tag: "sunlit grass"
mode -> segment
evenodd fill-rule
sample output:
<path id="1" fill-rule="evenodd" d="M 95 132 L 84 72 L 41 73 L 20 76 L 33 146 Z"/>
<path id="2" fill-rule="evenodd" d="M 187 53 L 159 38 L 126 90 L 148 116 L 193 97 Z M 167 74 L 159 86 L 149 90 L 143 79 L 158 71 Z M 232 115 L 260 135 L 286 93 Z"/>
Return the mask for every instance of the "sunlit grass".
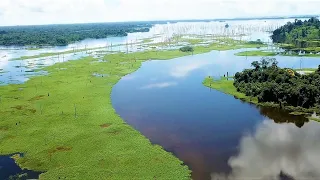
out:
<path id="1" fill-rule="evenodd" d="M 26 49 L 27 50 L 32 50 L 30 51 L 35 50 L 40 50 L 42 48 L 36 47 L 31 47 Z"/>
<path id="2" fill-rule="evenodd" d="M 257 98 L 255 97 L 251 97 L 247 96 L 243 93 L 237 91 L 237 90 L 233 84 L 234 81 L 232 80 L 228 80 L 228 78 L 223 78 L 216 80 L 215 80 L 211 77 L 206 77 L 202 84 L 210 88 L 215 89 L 222 92 L 226 94 L 232 95 L 237 98 L 245 101 L 250 102 L 257 104 L 258 102 Z"/>
<path id="3" fill-rule="evenodd" d="M 142 39 L 142 43 L 149 43 L 153 42 L 153 38 L 144 38 L 146 39 Z"/>
<path id="4" fill-rule="evenodd" d="M 281 56 L 285 56 L 302 57 L 320 57 L 320 54 L 303 54 L 299 55 L 298 53 L 287 54 L 283 53 L 270 52 L 261 50 L 253 50 L 251 51 L 244 51 L 236 53 L 234 54 L 237 56 L 277 56 L 277 55 Z"/>
<path id="5" fill-rule="evenodd" d="M 235 53 L 236 56 L 274 56 L 277 54 L 273 52 L 261 51 L 263 50 L 258 50 L 256 51 L 246 51 Z"/>
<path id="6" fill-rule="evenodd" d="M 91 57 L 84 58 L 80 60 L 61 63 L 45 68 L 50 74 L 46 76 L 33 77 L 24 84 L 0 86 L 1 101 L 0 106 L 1 119 L 0 124 L 0 154 L 25 153 L 23 157 L 16 156 L 16 161 L 21 167 L 46 172 L 40 175 L 40 179 L 152 179 L 190 179 L 190 172 L 187 166 L 182 165 L 182 162 L 159 146 L 153 145 L 142 135 L 124 122 L 116 113 L 112 106 L 110 96 L 113 85 L 117 83 L 121 77 L 138 69 L 142 62 L 150 58 L 161 57 L 165 59 L 181 56 L 178 52 L 159 53 L 150 51 L 145 53 L 123 54 L 123 53 L 106 56 L 107 62 L 91 63 L 98 60 Z M 109 75 L 101 77 L 94 76 L 94 73 Z M 120 62 L 128 62 L 123 64 Z"/>

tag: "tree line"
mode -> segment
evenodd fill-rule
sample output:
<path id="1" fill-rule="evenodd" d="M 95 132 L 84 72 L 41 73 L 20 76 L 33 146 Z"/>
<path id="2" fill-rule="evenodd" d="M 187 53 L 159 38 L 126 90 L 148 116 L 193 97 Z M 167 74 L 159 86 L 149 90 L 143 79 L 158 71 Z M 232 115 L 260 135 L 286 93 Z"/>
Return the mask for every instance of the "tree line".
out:
<path id="1" fill-rule="evenodd" d="M 246 69 L 241 72 L 236 73 L 234 79 L 234 85 L 237 89 L 238 92 L 244 93 L 248 96 L 257 97 L 259 102 L 269 102 L 276 103 L 280 105 L 280 107 L 287 106 L 299 107 L 306 108 L 320 107 L 320 64 L 315 73 L 308 74 L 306 75 L 302 75 L 293 70 L 284 68 L 280 68 L 277 66 L 278 62 L 275 58 L 271 58 L 263 57 L 260 62 L 256 61 L 252 62 L 253 69 Z"/>
<path id="2" fill-rule="evenodd" d="M 26 45 L 35 46 L 64 46 L 74 42 L 80 41 L 89 38 L 97 39 L 101 38 L 105 38 L 113 36 L 127 36 L 128 33 L 139 32 L 148 32 L 152 25 L 147 23 L 141 23 L 105 23 L 83 24 L 52 25 L 23 26 L 16 26 L 0 27 L 0 46 L 28 46 Z"/>
<path id="3" fill-rule="evenodd" d="M 303 21 L 299 20 L 296 19 L 295 22 L 289 22 L 283 26 L 280 27 L 274 31 L 271 37 L 274 43 L 282 43 L 291 44 L 295 47 L 292 48 L 299 48 L 316 47 L 320 47 L 320 23 L 319 19 L 313 17 L 308 20 Z"/>

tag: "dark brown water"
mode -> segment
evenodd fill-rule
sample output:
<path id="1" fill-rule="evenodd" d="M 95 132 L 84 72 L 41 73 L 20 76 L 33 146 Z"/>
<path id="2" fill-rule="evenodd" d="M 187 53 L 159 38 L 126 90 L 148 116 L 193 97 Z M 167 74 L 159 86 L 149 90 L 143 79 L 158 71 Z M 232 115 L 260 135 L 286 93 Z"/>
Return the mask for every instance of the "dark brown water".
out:
<path id="1" fill-rule="evenodd" d="M 317 141 L 320 137 L 320 123 L 310 122 L 305 118 L 290 115 L 286 112 L 277 109 L 267 108 L 259 108 L 253 105 L 243 102 L 223 93 L 206 88 L 201 84 L 205 76 L 220 76 L 228 72 L 232 74 L 249 66 L 252 61 L 259 58 L 233 57 L 234 50 L 226 52 L 213 52 L 205 54 L 180 58 L 168 61 L 153 61 L 144 63 L 141 69 L 134 73 L 123 78 L 114 88 L 112 94 L 113 105 L 124 120 L 138 130 L 154 143 L 163 146 L 166 150 L 171 152 L 187 164 L 192 171 L 192 178 L 196 180 L 223 179 L 272 179 L 280 177 L 283 179 L 320 178 L 320 145 Z M 299 66 L 299 60 L 299 59 L 278 58 L 280 66 Z M 316 67 L 320 62 L 319 57 L 305 62 L 311 67 Z"/>
<path id="2" fill-rule="evenodd" d="M 21 180 L 26 179 L 38 179 L 38 178 L 41 173 L 28 170 L 24 170 L 19 167 L 10 156 L 0 156 L 0 179 L 3 180 L 14 179 L 18 179 L 19 175 Z"/>

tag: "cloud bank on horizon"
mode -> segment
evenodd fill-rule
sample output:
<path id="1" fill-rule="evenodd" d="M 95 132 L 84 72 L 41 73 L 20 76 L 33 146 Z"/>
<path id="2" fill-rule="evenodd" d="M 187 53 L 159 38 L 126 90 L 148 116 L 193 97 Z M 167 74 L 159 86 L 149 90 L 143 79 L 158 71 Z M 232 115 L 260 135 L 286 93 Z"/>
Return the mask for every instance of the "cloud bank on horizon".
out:
<path id="1" fill-rule="evenodd" d="M 100 22 L 132 21 L 145 20 L 158 20 L 181 19 L 203 19 L 226 18 L 261 16 L 278 16 L 312 14 L 319 14 L 318 7 L 320 7 L 320 0 L 267 0 L 263 1 L 251 0 L 164 0 L 27 0 L 1 0 L 0 7 L 0 25 L 14 25 L 37 24 L 77 23 Z"/>

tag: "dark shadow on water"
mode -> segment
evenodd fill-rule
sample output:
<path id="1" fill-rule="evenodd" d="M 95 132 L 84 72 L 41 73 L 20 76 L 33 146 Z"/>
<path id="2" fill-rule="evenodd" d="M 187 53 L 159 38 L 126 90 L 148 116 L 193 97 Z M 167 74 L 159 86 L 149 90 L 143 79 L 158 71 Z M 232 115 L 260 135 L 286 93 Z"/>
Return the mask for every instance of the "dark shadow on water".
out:
<path id="1" fill-rule="evenodd" d="M 20 179 L 18 180 L 33 179 L 38 179 L 40 174 L 43 172 L 37 172 L 29 170 L 24 170 L 19 167 L 11 157 L 10 155 L 8 156 L 0 156 L 0 179 L 3 180 L 8 180 L 15 179 L 13 180 Z"/>
<path id="2" fill-rule="evenodd" d="M 277 108 L 265 107 L 259 107 L 260 113 L 270 119 L 274 120 L 274 122 L 279 124 L 288 123 L 292 123 L 296 125 L 296 126 L 300 128 L 304 126 L 304 124 L 309 122 L 308 118 L 307 118 L 302 115 L 294 115 L 290 114 L 290 112 Z"/>

